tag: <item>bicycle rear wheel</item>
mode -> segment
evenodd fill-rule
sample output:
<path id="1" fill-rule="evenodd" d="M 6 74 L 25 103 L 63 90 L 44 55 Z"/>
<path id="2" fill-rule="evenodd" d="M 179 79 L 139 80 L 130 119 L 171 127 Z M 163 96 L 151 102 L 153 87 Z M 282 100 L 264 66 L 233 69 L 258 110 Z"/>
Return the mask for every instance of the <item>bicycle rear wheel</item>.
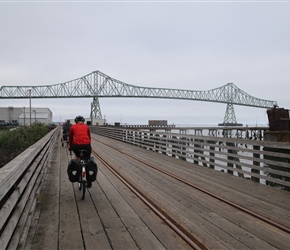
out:
<path id="1" fill-rule="evenodd" d="M 85 198 L 86 187 L 86 183 L 84 180 L 81 184 L 82 188 L 81 186 L 82 190 L 82 200 L 86 199 Z"/>

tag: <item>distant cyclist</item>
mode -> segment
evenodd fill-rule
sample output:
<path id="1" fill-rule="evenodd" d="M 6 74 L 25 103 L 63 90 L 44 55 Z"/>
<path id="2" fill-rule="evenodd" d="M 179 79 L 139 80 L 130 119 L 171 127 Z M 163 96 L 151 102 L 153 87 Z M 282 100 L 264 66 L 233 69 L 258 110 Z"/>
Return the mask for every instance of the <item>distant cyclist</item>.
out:
<path id="1" fill-rule="evenodd" d="M 91 135 L 89 127 L 85 124 L 84 123 L 85 120 L 83 116 L 77 116 L 75 119 L 75 124 L 70 127 L 69 136 L 69 144 L 70 142 L 69 150 L 73 151 L 76 157 L 75 160 L 79 161 L 80 153 L 79 151 L 82 149 L 87 151 L 86 154 L 86 159 L 89 159 L 91 155 L 92 148 L 91 147 Z"/>
<path id="2" fill-rule="evenodd" d="M 72 125 L 70 122 L 70 120 L 67 120 L 65 124 L 63 126 L 63 133 L 69 133 L 70 128 Z"/>
<path id="3" fill-rule="evenodd" d="M 67 120 L 65 124 L 64 123 L 62 130 L 63 128 L 63 137 L 62 144 L 65 140 L 65 142 L 68 142 L 69 131 L 71 126 L 73 125 L 70 123 L 70 120 Z"/>

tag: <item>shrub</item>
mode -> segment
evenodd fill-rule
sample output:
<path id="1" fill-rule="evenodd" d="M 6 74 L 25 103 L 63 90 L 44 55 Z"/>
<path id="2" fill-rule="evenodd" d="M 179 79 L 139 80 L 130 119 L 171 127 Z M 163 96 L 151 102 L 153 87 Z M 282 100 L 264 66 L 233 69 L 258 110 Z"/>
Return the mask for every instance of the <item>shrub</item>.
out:
<path id="1" fill-rule="evenodd" d="M 36 123 L 28 127 L 24 126 L 25 127 L 19 127 L 13 131 L 9 131 L 5 130 L 0 133 L 0 168 L 7 164 L 10 161 L 47 134 L 49 132 L 49 128 L 45 125 L 40 123 Z"/>

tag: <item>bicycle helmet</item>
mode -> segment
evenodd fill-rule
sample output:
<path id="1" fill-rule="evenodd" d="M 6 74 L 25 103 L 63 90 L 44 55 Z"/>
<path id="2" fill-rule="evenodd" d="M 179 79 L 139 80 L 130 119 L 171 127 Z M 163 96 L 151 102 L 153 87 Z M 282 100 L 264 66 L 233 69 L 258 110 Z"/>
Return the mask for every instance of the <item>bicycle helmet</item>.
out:
<path id="1" fill-rule="evenodd" d="M 85 121 L 84 117 L 79 115 L 79 117 L 78 115 L 75 119 L 75 123 L 80 122 L 78 121 L 84 122 Z"/>

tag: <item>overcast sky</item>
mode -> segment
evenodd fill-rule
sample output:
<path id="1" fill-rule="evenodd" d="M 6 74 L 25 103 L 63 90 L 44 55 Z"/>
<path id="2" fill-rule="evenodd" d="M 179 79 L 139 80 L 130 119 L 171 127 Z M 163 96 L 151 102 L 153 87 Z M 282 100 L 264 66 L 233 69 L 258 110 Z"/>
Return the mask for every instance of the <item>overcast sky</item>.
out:
<path id="1" fill-rule="evenodd" d="M 114 78 L 129 84 L 147 87 L 171 88 L 197 90 L 210 90 L 231 82 L 252 96 L 263 99 L 277 101 L 279 107 L 289 109 L 290 77 L 290 1 L 116 1 L 9 1 L 0 1 L 0 22 L 1 28 L 0 51 L 0 86 L 48 85 L 66 82 L 98 70 Z M 144 124 L 153 119 L 168 120 L 169 124 L 215 124 L 223 122 L 226 108 L 225 104 L 194 101 L 133 98 L 100 98 L 101 112 L 109 123 L 119 122 L 133 124 Z M 81 115 L 89 117 L 92 98 L 82 99 L 32 99 L 32 106 L 50 108 L 53 113 L 53 120 L 57 121 Z M 236 117 L 238 122 L 246 124 L 268 124 L 266 109 L 235 106 Z M 0 99 L 0 106 L 29 107 L 29 100 Z"/>

